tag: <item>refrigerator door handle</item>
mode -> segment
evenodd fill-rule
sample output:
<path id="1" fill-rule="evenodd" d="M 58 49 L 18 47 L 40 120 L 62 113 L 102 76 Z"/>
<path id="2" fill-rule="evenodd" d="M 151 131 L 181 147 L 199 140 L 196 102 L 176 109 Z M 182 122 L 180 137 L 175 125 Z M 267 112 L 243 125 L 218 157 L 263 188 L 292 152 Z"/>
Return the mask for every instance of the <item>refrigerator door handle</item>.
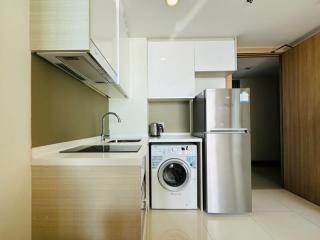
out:
<path id="1" fill-rule="evenodd" d="M 210 130 L 210 133 L 237 133 L 244 134 L 248 133 L 248 129 L 246 128 L 230 129 L 231 128 L 226 129 L 220 128 L 222 129 L 216 129 Z"/>

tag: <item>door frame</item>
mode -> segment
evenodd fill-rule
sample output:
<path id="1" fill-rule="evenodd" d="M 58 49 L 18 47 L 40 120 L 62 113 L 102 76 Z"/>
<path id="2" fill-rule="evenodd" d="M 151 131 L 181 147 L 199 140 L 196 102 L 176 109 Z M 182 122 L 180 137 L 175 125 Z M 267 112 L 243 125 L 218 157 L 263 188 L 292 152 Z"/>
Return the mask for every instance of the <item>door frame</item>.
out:
<path id="1" fill-rule="evenodd" d="M 279 59 L 279 112 L 279 120 L 280 142 L 280 154 L 281 176 L 281 186 L 284 187 L 284 168 L 283 163 L 284 165 L 283 158 L 283 89 L 282 68 L 282 54 L 286 52 L 288 49 L 272 52 L 275 50 L 272 48 L 238 48 L 238 52 L 237 57 L 239 58 L 243 58 L 270 57 L 278 57 Z M 232 73 L 231 75 L 231 80 L 232 78 Z M 230 80 L 230 75 L 229 78 Z"/>

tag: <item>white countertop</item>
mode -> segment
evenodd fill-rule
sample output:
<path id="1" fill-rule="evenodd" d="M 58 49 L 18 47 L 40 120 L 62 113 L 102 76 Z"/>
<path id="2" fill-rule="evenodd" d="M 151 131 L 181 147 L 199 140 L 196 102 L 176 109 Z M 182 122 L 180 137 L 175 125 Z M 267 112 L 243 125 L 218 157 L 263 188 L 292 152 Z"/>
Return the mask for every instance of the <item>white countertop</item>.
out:
<path id="1" fill-rule="evenodd" d="M 161 143 L 198 142 L 202 142 L 202 138 L 195 137 L 188 134 L 166 134 L 159 137 L 142 138 L 141 142 L 131 143 L 107 143 L 111 139 L 107 139 L 103 144 L 108 145 L 122 144 L 125 145 L 141 145 L 139 152 L 125 153 L 60 153 L 60 151 L 84 145 L 102 145 L 99 137 L 77 140 L 68 142 L 33 148 L 32 151 L 32 166 L 140 166 L 143 168 L 145 164 L 145 160 L 148 153 L 148 142 L 153 143 Z"/>
<path id="2" fill-rule="evenodd" d="M 141 149 L 137 152 L 131 153 L 60 153 L 60 151 L 79 146 L 80 145 L 102 145 L 101 141 L 96 138 L 86 139 L 80 140 L 64 143 L 51 145 L 37 148 L 33 148 L 32 153 L 32 166 L 139 166 L 144 167 L 144 162 L 146 158 L 148 146 L 148 138 L 143 138 L 141 142 L 131 143 L 120 143 L 126 145 L 141 145 Z M 109 145 L 120 144 L 118 143 L 106 143 L 109 141 L 107 139 L 104 144 Z"/>
<path id="3" fill-rule="evenodd" d="M 182 134 L 180 135 L 177 134 L 177 135 L 166 134 L 159 137 L 149 137 L 149 142 L 152 143 L 173 143 L 178 142 L 176 143 L 183 142 L 192 142 L 190 143 L 198 142 L 202 142 L 202 138 L 200 138 L 189 135 Z"/>

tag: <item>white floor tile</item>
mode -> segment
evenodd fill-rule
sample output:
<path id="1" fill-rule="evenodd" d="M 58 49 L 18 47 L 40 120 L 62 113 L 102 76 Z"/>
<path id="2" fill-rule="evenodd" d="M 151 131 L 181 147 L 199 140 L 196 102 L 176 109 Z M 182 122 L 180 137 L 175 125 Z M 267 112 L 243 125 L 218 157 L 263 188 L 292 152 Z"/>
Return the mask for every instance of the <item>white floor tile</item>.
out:
<path id="1" fill-rule="evenodd" d="M 271 235 L 273 239 L 280 240 L 320 240 L 320 228 L 310 222 L 297 214 L 292 212 L 273 212 L 275 213 L 268 212 L 260 213 L 253 213 L 252 218 L 264 228 Z"/>
<path id="2" fill-rule="evenodd" d="M 252 240 L 320 240 L 320 207 L 313 204 L 283 189 L 278 189 L 274 186 L 266 189 L 267 184 L 259 184 L 261 188 L 253 190 L 252 194 L 253 200 L 253 213 L 245 215 L 210 215 L 199 211 L 179 210 L 174 211 L 170 210 L 151 210 L 149 217 L 149 225 L 148 229 L 149 235 L 149 240 Z"/>
<path id="3" fill-rule="evenodd" d="M 180 210 L 150 210 L 149 221 L 150 226 L 149 233 L 149 240 L 213 240 L 210 236 L 206 229 L 203 225 L 202 218 L 202 214 L 200 211 Z"/>
<path id="4" fill-rule="evenodd" d="M 211 236 L 215 239 L 220 240 L 270 240 L 272 239 L 268 233 L 264 231 L 262 227 L 258 224 L 249 216 L 223 216 L 209 215 L 205 214 L 203 219 L 206 227 Z"/>
<path id="5" fill-rule="evenodd" d="M 303 210 L 311 208 L 312 208 L 317 205 L 315 205 L 308 201 L 290 192 L 283 189 L 278 189 L 280 190 L 266 190 L 270 195 L 274 197 L 274 199 L 280 202 L 284 205 L 291 210 L 295 211 L 298 210 Z"/>
<path id="6" fill-rule="evenodd" d="M 302 210 L 298 210 L 297 213 L 298 214 L 311 222 L 316 225 L 320 227 L 320 207 L 316 206 L 317 207 L 313 206 L 314 207 L 309 207 L 308 209 Z M 320 240 L 320 237 L 319 238 Z"/>
<path id="7" fill-rule="evenodd" d="M 319 226 L 320 226 L 320 207 L 294 194 L 285 190 L 266 190 L 269 196 L 270 196 L 276 201 L 285 206 L 291 211 L 296 213 L 302 216 L 313 223 Z M 262 203 L 261 202 L 260 199 L 258 202 Z"/>
<path id="8" fill-rule="evenodd" d="M 264 190 L 260 189 L 262 190 L 253 190 L 252 195 L 252 206 L 253 212 L 262 212 L 269 211 L 273 212 L 278 211 L 289 211 L 291 210 L 287 207 L 272 195 L 269 190 Z"/>

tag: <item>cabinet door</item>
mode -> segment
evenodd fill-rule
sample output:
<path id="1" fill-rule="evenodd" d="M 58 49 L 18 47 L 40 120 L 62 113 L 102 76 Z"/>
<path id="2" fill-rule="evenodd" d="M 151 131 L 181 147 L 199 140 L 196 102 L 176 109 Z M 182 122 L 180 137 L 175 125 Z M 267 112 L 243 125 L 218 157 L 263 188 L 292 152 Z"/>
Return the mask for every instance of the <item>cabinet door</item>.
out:
<path id="1" fill-rule="evenodd" d="M 141 240 L 141 215 L 140 174 L 141 168 L 133 166 L 59 166 L 32 166 L 32 240 L 132 240 Z"/>
<path id="2" fill-rule="evenodd" d="M 118 1 L 117 17 L 118 21 L 118 30 L 117 28 L 119 41 L 118 44 L 118 82 L 120 86 L 125 93 L 125 95 L 129 96 L 130 91 L 129 70 L 130 60 L 129 56 L 130 46 L 127 26 L 125 20 L 124 11 L 122 1 Z"/>
<path id="3" fill-rule="evenodd" d="M 116 74 L 118 70 L 118 36 L 117 7 L 117 0 L 90 0 L 90 37 L 91 39 L 106 59 Z M 118 81 L 115 78 L 114 81 Z"/>
<path id="4" fill-rule="evenodd" d="M 32 51 L 44 51 L 59 50 L 63 51 L 80 50 L 89 50 L 89 4 L 88 0 L 42 0 L 30 0 L 30 45 Z"/>
<path id="5" fill-rule="evenodd" d="M 167 99 L 180 98 L 194 98 L 195 84 L 194 57 L 194 43 L 187 41 L 174 42 L 164 41 L 152 41 L 148 43 L 148 98 L 160 99 L 163 98 Z"/>
<path id="6" fill-rule="evenodd" d="M 220 39 L 222 40 L 199 41 L 195 43 L 195 71 L 197 72 L 230 71 L 236 71 L 236 50 L 235 39 Z"/>

